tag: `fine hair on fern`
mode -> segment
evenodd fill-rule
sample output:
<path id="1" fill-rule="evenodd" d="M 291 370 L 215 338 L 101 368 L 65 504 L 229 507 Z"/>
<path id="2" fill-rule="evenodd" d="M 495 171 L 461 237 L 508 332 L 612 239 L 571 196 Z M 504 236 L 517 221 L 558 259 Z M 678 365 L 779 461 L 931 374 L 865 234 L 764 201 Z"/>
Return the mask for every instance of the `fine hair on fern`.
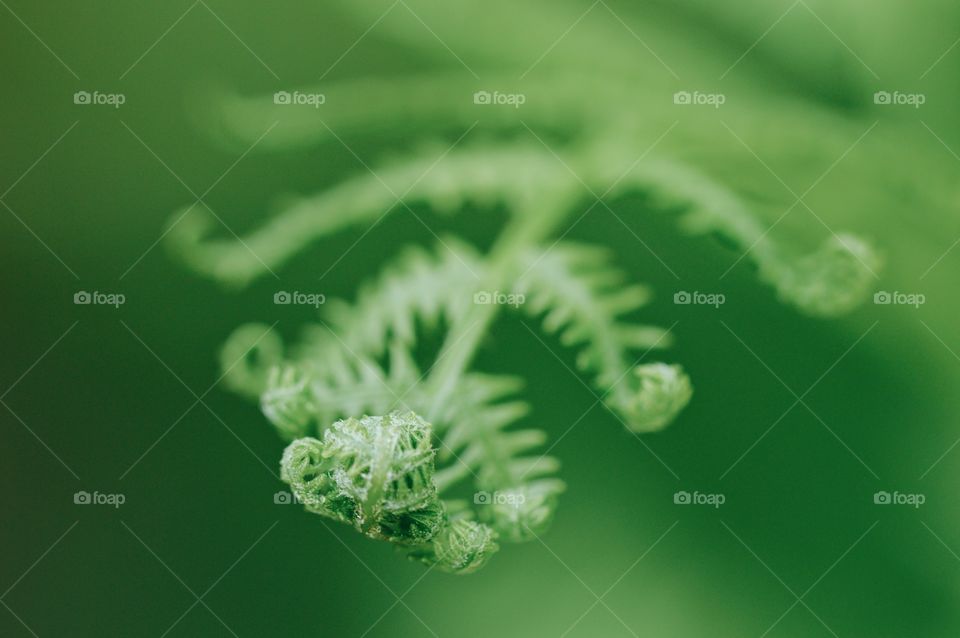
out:
<path id="1" fill-rule="evenodd" d="M 637 323 L 636 316 L 651 300 L 653 291 L 620 271 L 610 250 L 568 240 L 564 231 L 582 215 L 584 200 L 608 201 L 631 192 L 646 196 L 645 210 L 674 217 L 684 234 L 721 236 L 751 259 L 760 280 L 774 288 L 780 299 L 817 318 L 837 316 L 855 307 L 867 294 L 881 260 L 866 241 L 850 234 L 831 235 L 819 246 L 785 244 L 769 235 L 755 200 L 696 164 L 665 152 L 639 153 L 639 131 L 624 118 L 600 117 L 584 104 L 585 85 L 616 95 L 612 78 L 596 76 L 574 90 L 562 80 L 531 80 L 532 88 L 571 98 L 564 108 L 533 107 L 524 114 L 531 124 L 577 131 L 556 152 L 533 139 L 427 146 L 346 180 L 320 193 L 285 200 L 283 211 L 239 241 L 211 238 L 212 216 L 198 205 L 175 213 L 166 237 L 170 249 L 191 268 L 228 286 L 243 287 L 317 241 L 351 227 L 374 225 L 386 212 L 417 203 L 448 217 L 469 208 L 504 208 L 510 216 L 486 253 L 457 237 L 441 237 L 434 246 L 405 246 L 350 300 L 329 300 L 316 324 L 305 327 L 298 343 L 287 347 L 268 325 L 244 324 L 230 336 L 220 353 L 227 387 L 257 402 L 287 447 L 280 462 L 281 477 L 306 510 L 350 526 L 367 537 L 395 545 L 410 558 L 451 573 L 466 574 L 482 568 L 503 543 L 527 542 L 547 532 L 564 488 L 559 460 L 543 452 L 549 435 L 529 417 L 534 411 L 520 397 L 523 379 L 475 370 L 474 358 L 501 312 L 515 310 L 491 297 L 504 290 L 524 301 L 515 306 L 575 353 L 577 366 L 622 425 L 637 434 L 659 431 L 673 422 L 692 398 L 694 385 L 680 364 L 649 360 L 651 352 L 669 347 L 674 337 L 670 329 Z M 318 116 L 297 111 L 271 145 L 289 147 L 321 140 L 335 127 L 358 135 L 398 124 L 378 106 L 386 95 L 404 101 L 394 111 L 416 123 L 464 124 L 470 109 L 461 101 L 472 85 L 440 75 L 379 82 L 348 81 L 335 88 L 344 99 Z M 222 97 L 221 132 L 244 141 L 277 113 L 267 98 Z M 418 334 L 437 335 L 443 343 L 429 362 L 418 360 Z M 489 124 L 504 131 L 518 124 L 497 114 Z"/>

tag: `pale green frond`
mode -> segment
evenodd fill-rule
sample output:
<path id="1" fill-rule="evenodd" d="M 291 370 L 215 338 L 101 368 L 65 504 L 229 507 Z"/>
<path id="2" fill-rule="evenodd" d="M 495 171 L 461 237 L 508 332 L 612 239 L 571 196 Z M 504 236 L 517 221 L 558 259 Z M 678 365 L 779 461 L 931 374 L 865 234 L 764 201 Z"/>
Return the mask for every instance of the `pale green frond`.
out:
<path id="1" fill-rule="evenodd" d="M 348 180 L 318 195 L 286 199 L 282 210 L 262 227 L 239 239 L 209 238 L 209 234 L 221 226 L 214 215 L 201 204 L 192 205 L 172 215 L 165 238 L 167 245 L 179 259 L 197 271 L 224 284 L 241 287 L 284 263 L 317 239 L 357 225 L 375 223 L 390 211 L 414 203 L 426 203 L 434 212 L 451 214 L 462 210 L 471 204 L 488 208 L 502 204 L 515 211 L 540 193 L 565 187 L 573 179 L 545 149 L 523 144 L 509 146 L 465 148 L 448 151 L 448 147 L 435 145 L 407 159 L 392 162 Z"/>
<path id="2" fill-rule="evenodd" d="M 662 364 L 637 365 L 642 353 L 671 344 L 669 332 L 658 328 L 630 323 L 623 318 L 646 305 L 652 295 L 646 287 L 625 284 L 626 277 L 610 265 L 611 255 L 604 249 L 565 242 L 561 242 L 547 250 L 529 250 L 520 262 L 524 271 L 517 288 L 527 297 L 523 309 L 533 317 L 543 317 L 543 328 L 550 333 L 556 333 L 564 346 L 580 349 L 576 361 L 578 368 L 595 376 L 595 383 L 606 405 L 616 413 L 631 430 L 644 432 L 662 428 L 673 420 L 690 399 L 689 380 L 686 385 L 687 392 L 678 392 L 667 401 L 664 392 L 655 392 L 645 371 L 649 368 L 675 370 L 682 379 L 688 379 L 679 367 Z"/>
<path id="3" fill-rule="evenodd" d="M 472 290 L 484 270 L 483 261 L 472 246 L 454 238 L 443 238 L 432 252 L 416 247 L 408 248 L 377 278 L 362 286 L 354 302 L 334 300 L 324 305 L 324 323 L 307 331 L 297 356 L 317 360 L 318 351 L 329 351 L 331 341 L 351 355 L 377 357 L 383 354 L 386 343 L 397 343 L 409 348 L 415 344 L 418 328 L 429 330 L 436 328 L 443 321 L 456 321 L 472 301 Z"/>
<path id="4" fill-rule="evenodd" d="M 276 427 L 279 434 L 287 441 L 308 435 L 311 423 L 317 417 L 317 410 L 312 392 L 308 384 L 308 379 L 293 366 L 276 366 L 270 370 L 267 387 L 260 398 L 261 410 L 269 421 Z"/>
<path id="5" fill-rule="evenodd" d="M 615 174 L 620 169 L 612 164 L 601 180 L 619 179 L 611 195 L 615 196 L 635 189 L 650 196 L 654 208 L 679 213 L 681 227 L 685 232 L 698 235 L 717 234 L 729 240 L 741 251 L 737 258 L 748 258 L 756 265 L 760 279 L 774 287 L 782 300 L 813 316 L 832 317 L 847 313 L 865 300 L 874 286 L 883 259 L 868 241 L 846 233 L 834 234 L 830 230 L 819 249 L 783 245 L 770 235 L 771 226 L 762 222 L 748 201 L 731 189 L 689 166 L 675 162 L 659 160 L 637 164 L 626 176 Z"/>
<path id="6" fill-rule="evenodd" d="M 334 421 L 356 415 L 373 414 L 386 414 L 396 410 L 423 412 L 428 399 L 419 383 L 421 373 L 404 348 L 397 345 L 392 348 L 388 369 L 371 358 L 359 358 L 344 349 L 335 349 L 336 342 L 330 342 L 331 348 L 319 359 L 302 360 L 297 364 L 306 382 L 307 404 L 312 411 L 307 423 L 314 423 L 320 435 Z M 267 399 L 269 392 L 261 399 L 262 405 Z"/>
<path id="7" fill-rule="evenodd" d="M 582 371 L 594 373 L 597 387 L 605 390 L 623 376 L 637 358 L 637 352 L 671 345 L 669 332 L 650 326 L 635 325 L 624 320 L 625 316 L 645 306 L 651 297 L 651 291 L 643 286 L 625 284 L 626 276 L 610 265 L 611 255 L 606 249 L 561 241 L 551 248 L 529 250 L 522 257 L 519 270 L 524 273 L 517 283 L 517 290 L 526 297 L 521 309 L 532 317 L 542 317 L 545 330 L 558 335 L 564 346 L 580 349 L 576 364 Z"/>
<path id="8" fill-rule="evenodd" d="M 543 431 L 534 429 L 512 430 L 506 429 L 527 414 L 528 406 L 520 401 L 501 402 L 475 406 L 458 414 L 445 436 L 440 458 L 450 459 L 450 465 L 437 472 L 437 483 L 441 490 L 471 476 L 476 490 L 473 500 L 480 519 L 490 525 L 507 541 L 516 542 L 526 541 L 545 531 L 550 522 L 557 503 L 557 497 L 564 489 L 564 483 L 556 478 L 542 479 L 554 475 L 559 469 L 559 460 L 536 452 L 548 439 Z"/>

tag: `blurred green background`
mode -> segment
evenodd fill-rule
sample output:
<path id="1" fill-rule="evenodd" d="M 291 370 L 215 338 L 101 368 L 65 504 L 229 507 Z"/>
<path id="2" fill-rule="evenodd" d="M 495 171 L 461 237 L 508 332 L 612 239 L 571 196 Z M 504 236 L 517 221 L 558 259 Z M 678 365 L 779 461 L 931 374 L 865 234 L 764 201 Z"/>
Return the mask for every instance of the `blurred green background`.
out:
<path id="1" fill-rule="evenodd" d="M 2 0 L 0 10 L 3 154 L 0 158 L 2 476 L 0 635 L 127 636 L 305 635 L 310 636 L 955 636 L 959 633 L 960 523 L 956 502 L 960 332 L 957 328 L 958 219 L 960 8 L 951 3 L 785 2 L 399 2 L 44 2 Z M 794 200 L 779 179 L 800 194 L 828 171 L 807 201 L 827 225 L 871 238 L 887 257 L 877 289 L 925 294 L 922 307 L 866 305 L 843 321 L 813 321 L 778 303 L 744 260 L 722 281 L 718 278 L 741 254 L 708 238 L 687 238 L 638 196 L 612 203 L 633 233 L 599 206 L 569 236 L 610 246 L 632 278 L 651 284 L 659 295 L 641 319 L 676 328 L 677 344 L 667 356 L 686 365 L 696 385 L 695 400 L 670 430 L 638 439 L 626 432 L 568 369 L 574 357 L 547 338 L 559 361 L 513 316 L 500 321 L 477 362 L 478 369 L 524 375 L 535 422 L 558 438 L 585 414 L 554 449 L 569 487 L 545 543 L 506 546 L 482 572 L 459 578 L 431 572 L 350 531 L 273 500 L 281 443 L 253 406 L 218 388 L 217 349 L 233 328 L 246 321 L 274 322 L 289 337 L 314 317 L 313 309 L 271 303 L 278 287 L 348 297 L 406 243 L 433 244 L 434 237 L 414 216 L 399 210 L 362 237 L 364 227 L 319 242 L 277 274 L 241 291 L 224 290 L 181 267 L 158 243 L 171 212 L 200 196 L 240 236 L 261 224 L 283 193 L 311 194 L 430 140 L 455 141 L 466 127 L 397 122 L 374 134 L 344 133 L 349 149 L 334 140 L 283 151 L 222 143 L 210 121 L 209 87 L 259 94 L 364 77 L 392 79 L 442 72 L 482 88 L 491 68 L 522 83 L 616 69 L 641 97 L 608 108 L 634 116 L 648 146 L 675 120 L 668 147 L 768 201 L 771 225 Z M 505 218 L 502 210 L 442 218 L 415 207 L 436 234 L 456 233 L 486 247 Z M 805 245 L 828 233 L 810 211 L 798 207 L 772 232 Z M 674 109 L 669 95 L 678 90 L 722 91 L 729 98 L 722 110 Z M 719 309 L 671 304 L 676 290 L 723 291 L 729 302 Z M 720 509 L 674 505 L 677 490 L 725 494 Z M 876 90 L 924 94 L 923 108 L 876 106 Z M 124 494 L 123 506 L 77 506 L 72 495 L 78 491 Z M 72 303 L 80 290 L 123 293 L 121 308 Z M 874 505 L 880 491 L 924 494 L 920 508 Z M 124 94 L 122 107 L 74 104 L 76 91 Z M 521 138 L 525 127 L 490 126 L 480 114 L 476 139 Z M 576 131 L 543 131 L 548 141 Z"/>

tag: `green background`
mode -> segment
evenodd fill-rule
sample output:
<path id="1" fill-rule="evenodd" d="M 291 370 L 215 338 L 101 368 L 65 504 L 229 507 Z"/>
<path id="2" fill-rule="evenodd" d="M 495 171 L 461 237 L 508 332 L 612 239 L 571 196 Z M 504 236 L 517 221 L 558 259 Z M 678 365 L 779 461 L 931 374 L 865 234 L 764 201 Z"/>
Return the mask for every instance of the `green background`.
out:
<path id="1" fill-rule="evenodd" d="M 391 3 L 5 1 L 0 9 L 3 154 L 0 157 L 0 636 L 955 636 L 959 632 L 960 518 L 956 509 L 959 249 L 925 273 L 960 237 L 956 187 L 960 128 L 955 117 L 960 49 L 959 11 L 942 2 L 408 3 L 364 34 Z M 598 206 L 570 234 L 609 246 L 631 278 L 649 283 L 659 294 L 641 318 L 666 326 L 676 323 L 677 345 L 666 356 L 689 369 L 695 400 L 670 430 L 638 440 L 570 372 L 574 356 L 546 337 L 547 349 L 512 315 L 497 322 L 476 367 L 528 378 L 531 422 L 562 438 L 553 452 L 569 487 L 545 542 L 507 546 L 475 576 L 427 574 L 389 548 L 285 504 L 272 496 L 283 487 L 274 475 L 283 444 L 251 405 L 217 387 L 216 351 L 231 330 L 244 321 L 275 322 L 288 337 L 315 315 L 311 308 L 273 305 L 278 288 L 346 297 L 410 241 L 428 245 L 436 240 L 414 216 L 398 211 L 365 235 L 362 227 L 316 243 L 279 273 L 232 292 L 192 274 L 157 243 L 172 212 L 216 184 L 203 199 L 240 235 L 257 226 L 283 193 L 311 194 L 430 139 L 450 143 L 464 131 L 402 128 L 281 152 L 218 144 L 199 115 L 205 87 L 226 86 L 250 95 L 314 84 L 354 44 L 329 73 L 328 81 L 443 71 L 456 74 L 490 62 L 521 73 L 576 23 L 550 52 L 550 72 L 562 74 L 565 63 L 627 68 L 638 85 L 669 91 L 698 87 L 749 96 L 766 114 L 781 100 L 799 111 L 840 116 L 851 131 L 827 162 L 808 161 L 801 147 L 764 148 L 764 159 L 794 190 L 804 191 L 872 122 L 879 122 L 877 146 L 859 147 L 842 161 L 853 168 L 890 153 L 891 179 L 915 207 L 873 205 L 871 184 L 845 184 L 842 167 L 810 196 L 818 213 L 830 225 L 870 237 L 887 256 L 878 289 L 926 294 L 921 308 L 866 305 L 844 320 L 812 320 L 777 302 L 744 260 L 727 278 L 717 279 L 740 254 L 708 238 L 684 238 L 667 217 L 648 213 L 643 198 L 619 199 L 613 206 L 632 231 Z M 781 186 L 703 110 L 651 116 L 679 121 L 680 141 L 709 126 L 719 140 L 700 146 L 677 141 L 676 152 L 712 158 L 754 191 L 772 192 Z M 426 208 L 414 208 L 436 234 L 457 233 L 486 247 L 504 220 L 503 211 L 474 211 L 469 217 L 435 217 Z M 798 208 L 775 232 L 781 237 L 821 238 L 828 232 L 807 211 Z M 876 90 L 923 92 L 929 103 L 917 110 L 874 108 Z M 723 291 L 729 302 L 721 308 L 674 306 L 676 290 Z M 721 116 L 750 139 L 765 139 L 748 101 Z M 77 290 L 122 292 L 128 301 L 120 308 L 73 305 Z M 724 493 L 721 509 L 674 505 L 676 490 Z M 876 490 L 925 494 L 921 508 L 873 505 Z M 121 109 L 73 104 L 77 90 L 125 94 Z M 73 504 L 73 493 L 123 493 L 127 502 L 119 508 Z M 797 137 L 817 143 L 815 119 L 796 119 Z M 655 50 L 684 80 L 667 76 L 646 47 Z M 594 33 L 620 33 L 622 41 L 590 41 Z M 642 120 L 651 104 L 623 104 Z M 795 125 L 789 113 L 772 119 L 781 130 Z M 721 83 L 716 78 L 748 50 L 733 72 Z M 482 121 L 475 135 L 496 140 Z M 771 205 L 771 223 L 786 207 Z"/>

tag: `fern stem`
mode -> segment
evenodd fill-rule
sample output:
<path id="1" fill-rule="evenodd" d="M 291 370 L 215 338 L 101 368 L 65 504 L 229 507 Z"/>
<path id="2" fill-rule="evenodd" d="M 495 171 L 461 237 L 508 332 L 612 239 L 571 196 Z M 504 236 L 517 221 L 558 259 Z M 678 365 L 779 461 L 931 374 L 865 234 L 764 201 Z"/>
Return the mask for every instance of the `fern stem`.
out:
<path id="1" fill-rule="evenodd" d="M 519 215 L 504 229 L 492 250 L 478 290 L 495 291 L 507 287 L 525 250 L 549 236 L 563 220 L 575 193 L 574 189 L 567 189 L 551 194 L 530 207 L 526 215 Z M 466 369 L 469 365 L 483 336 L 499 312 L 499 305 L 494 303 L 484 304 L 474 303 L 451 327 L 428 379 L 427 383 L 435 388 L 432 403 L 428 415 L 428 420 L 436 419 L 450 399 Z"/>

